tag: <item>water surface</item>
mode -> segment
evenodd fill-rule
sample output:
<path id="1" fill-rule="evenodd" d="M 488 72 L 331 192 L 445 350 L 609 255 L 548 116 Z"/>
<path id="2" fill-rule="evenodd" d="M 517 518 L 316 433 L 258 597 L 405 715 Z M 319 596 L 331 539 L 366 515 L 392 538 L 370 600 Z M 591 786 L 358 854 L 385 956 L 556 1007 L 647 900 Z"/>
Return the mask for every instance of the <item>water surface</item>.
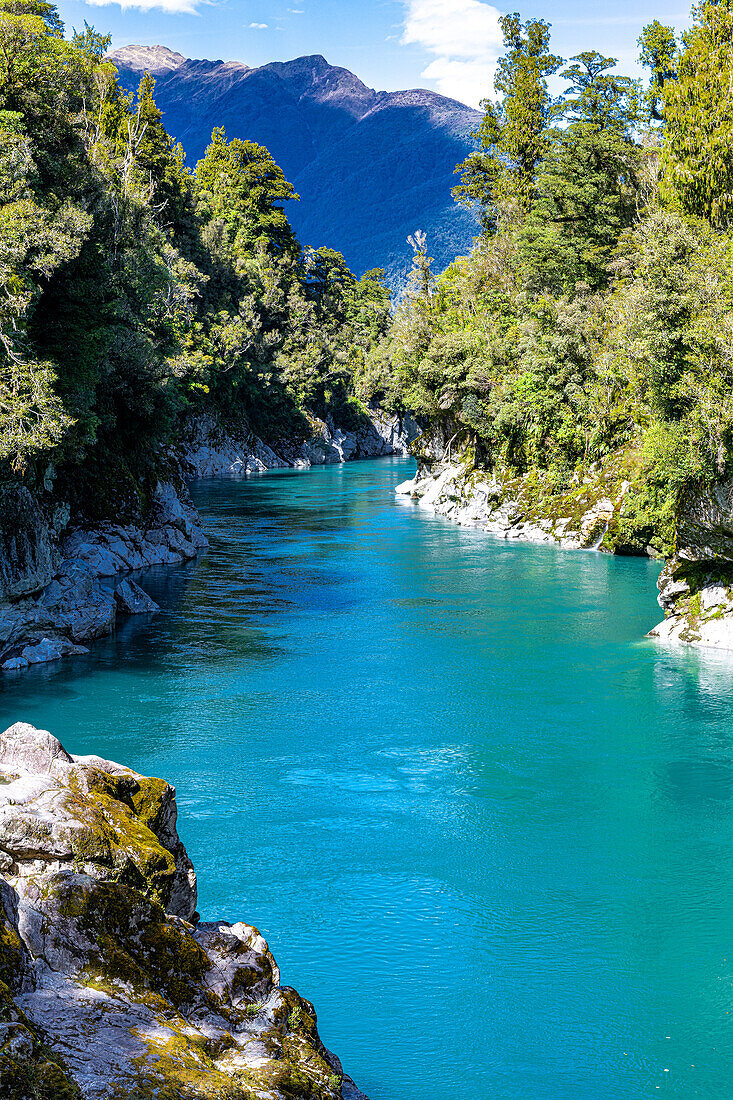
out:
<path id="1" fill-rule="evenodd" d="M 730 1028 L 733 913 L 733 664 L 724 657 L 661 650 L 642 637 L 657 619 L 654 563 L 514 544 L 454 526 L 393 496 L 393 485 L 411 474 L 410 460 L 385 460 L 194 486 L 212 548 L 197 564 L 149 575 L 144 584 L 165 608 L 153 622 L 134 621 L 86 657 L 1 680 L 2 726 L 21 718 L 51 730 L 74 752 L 96 752 L 177 784 L 181 833 L 198 870 L 201 916 L 254 922 L 269 939 L 286 981 L 316 1003 L 322 1035 L 373 1100 L 632 1100 L 660 1095 L 728 1100 L 733 1096 Z"/>

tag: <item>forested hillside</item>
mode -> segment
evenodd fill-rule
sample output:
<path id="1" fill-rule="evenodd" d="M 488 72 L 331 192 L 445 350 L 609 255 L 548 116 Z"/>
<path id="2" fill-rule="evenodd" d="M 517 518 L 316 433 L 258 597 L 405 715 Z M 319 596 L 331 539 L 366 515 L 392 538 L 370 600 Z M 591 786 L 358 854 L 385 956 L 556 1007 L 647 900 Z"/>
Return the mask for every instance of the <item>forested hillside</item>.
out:
<path id="1" fill-rule="evenodd" d="M 89 28 L 66 39 L 55 8 L 45 0 L 0 0 L 0 463 L 0 479 L 50 488 L 86 518 L 133 516 L 143 511 L 182 424 L 201 411 L 250 428 L 267 441 L 304 439 L 310 432 L 308 416 L 332 414 L 346 426 L 362 415 L 352 396 L 352 373 L 388 323 L 389 295 L 379 271 L 357 280 L 334 250 L 303 251 L 284 212 L 295 191 L 265 147 L 215 131 L 193 172 L 163 126 L 150 75 L 144 75 L 133 96 L 120 88 L 115 67 L 104 58 L 109 40 Z"/>
<path id="2" fill-rule="evenodd" d="M 156 95 L 167 129 L 181 142 L 192 162 L 202 155 L 214 125 L 225 125 L 230 136 L 250 139 L 268 147 L 302 198 L 289 213 L 300 240 L 311 246 L 329 245 L 342 251 L 350 267 L 359 273 L 377 266 L 385 268 L 392 288 L 403 285 L 412 260 L 407 238 L 417 225 L 429 233 L 438 266 L 445 267 L 457 253 L 467 252 L 478 229 L 472 213 L 450 202 L 454 165 L 472 149 L 471 134 L 481 119 L 479 111 L 426 89 L 381 93 L 366 86 L 356 75 L 318 55 L 250 68 L 245 63 L 187 59 L 161 46 L 127 46 L 110 54 L 124 87 L 134 90 L 146 68 L 157 78 Z"/>
<path id="3" fill-rule="evenodd" d="M 653 22 L 638 43 L 651 77 L 645 86 L 617 74 L 614 60 L 591 50 L 567 61 L 553 55 L 548 24 L 511 15 L 502 18 L 506 51 L 496 78 L 497 103 L 486 102 L 479 149 L 462 164 L 456 199 L 479 211 L 484 229 L 472 252 L 435 278 L 429 256 L 430 242 L 420 239 L 410 291 L 397 313 L 390 335 L 370 359 L 368 389 L 386 400 L 405 402 L 430 422 L 434 456 L 462 453 L 469 469 L 489 471 L 519 494 L 526 516 L 571 516 L 573 492 L 593 481 L 618 505 L 604 538 L 605 549 L 669 555 L 679 542 L 679 518 L 689 499 L 733 475 L 733 152 L 730 89 L 733 78 L 733 10 L 729 1 L 696 5 L 690 30 L 677 42 L 672 28 Z M 553 100 L 547 81 L 559 73 L 565 93 Z"/>

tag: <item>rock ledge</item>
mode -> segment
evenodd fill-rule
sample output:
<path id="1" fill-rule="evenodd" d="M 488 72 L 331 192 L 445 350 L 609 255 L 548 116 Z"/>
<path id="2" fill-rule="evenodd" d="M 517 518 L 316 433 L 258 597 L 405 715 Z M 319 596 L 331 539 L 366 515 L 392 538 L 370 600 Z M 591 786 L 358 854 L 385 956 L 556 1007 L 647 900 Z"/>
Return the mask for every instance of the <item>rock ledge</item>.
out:
<path id="1" fill-rule="evenodd" d="M 103 1100 L 340 1100 L 366 1100 L 319 1038 L 314 1007 L 294 990 L 280 985 L 279 969 L 257 929 L 241 923 L 200 922 L 196 913 L 196 875 L 177 833 L 175 790 L 162 780 L 143 777 L 115 763 L 94 756 L 72 757 L 50 733 L 19 722 L 0 736 L 0 1095 L 6 1100 Z"/>

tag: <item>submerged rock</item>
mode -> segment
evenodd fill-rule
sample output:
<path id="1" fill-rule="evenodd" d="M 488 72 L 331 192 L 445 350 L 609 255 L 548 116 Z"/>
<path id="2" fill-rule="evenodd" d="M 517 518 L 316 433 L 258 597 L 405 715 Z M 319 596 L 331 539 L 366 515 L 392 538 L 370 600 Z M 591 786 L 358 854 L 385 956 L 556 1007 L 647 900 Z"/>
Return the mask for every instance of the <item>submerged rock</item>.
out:
<path id="1" fill-rule="evenodd" d="M 72 757 L 50 733 L 19 722 L 0 736 L 0 1012 L 9 1025 L 0 1029 L 0 1095 L 18 1100 L 32 1095 L 71 1100 L 141 1100 L 174 1097 L 190 1100 L 291 1100 L 298 1096 L 314 1100 L 365 1100 L 318 1037 L 314 1007 L 294 990 L 281 985 L 278 968 L 263 937 L 251 925 L 198 921 L 195 873 L 177 833 L 175 792 L 169 785 L 94 756 Z"/>
<path id="2" fill-rule="evenodd" d="M 115 588 L 114 597 L 119 613 L 130 615 L 152 613 L 159 611 L 159 605 L 138 585 L 133 580 L 125 579 Z"/>

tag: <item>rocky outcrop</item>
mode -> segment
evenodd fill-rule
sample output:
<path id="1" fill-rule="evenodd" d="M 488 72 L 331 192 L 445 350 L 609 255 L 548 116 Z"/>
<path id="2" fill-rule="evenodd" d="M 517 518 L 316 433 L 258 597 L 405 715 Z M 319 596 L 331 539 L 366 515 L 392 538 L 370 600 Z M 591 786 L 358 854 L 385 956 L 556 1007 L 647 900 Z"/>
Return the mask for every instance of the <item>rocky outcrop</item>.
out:
<path id="1" fill-rule="evenodd" d="M 263 937 L 251 925 L 200 921 L 196 912 L 196 877 L 177 832 L 175 792 L 164 780 L 147 778 L 97 756 L 72 757 L 50 733 L 19 723 L 0 735 L 0 1027 L 0 1095 L 9 1100 L 42 1097 L 46 1100 L 173 1100 L 293 1100 L 296 1096 L 316 1100 L 365 1100 L 318 1037 L 315 1009 L 294 990 L 281 985 L 278 968 Z"/>
<path id="2" fill-rule="evenodd" d="M 39 591 L 50 582 L 54 571 L 52 534 L 51 528 L 40 508 L 36 499 L 26 487 L 20 484 L 0 484 L 0 600 L 20 598 Z"/>
<path id="3" fill-rule="evenodd" d="M 479 528 L 498 537 L 538 543 L 550 543 L 573 549 L 603 549 L 603 539 L 623 503 L 629 484 L 616 473 L 598 468 L 583 478 L 576 477 L 568 491 L 543 501 L 538 497 L 537 484 L 528 477 L 497 478 L 475 468 L 470 457 L 461 457 L 455 460 L 442 459 L 429 465 L 421 464 L 414 478 L 397 486 L 396 493 L 413 499 L 421 507 L 430 509 L 461 525 Z"/>
<path id="4" fill-rule="evenodd" d="M 135 583 L 128 580 L 116 585 L 113 578 L 161 564 L 176 564 L 192 559 L 207 542 L 186 492 L 167 483 L 158 485 L 145 527 L 107 523 L 94 527 L 58 531 L 44 515 L 38 503 L 24 487 L 20 487 L 24 523 L 15 530 L 5 525 L 5 517 L 18 514 L 13 502 L 13 486 L 1 495 L 10 499 L 14 512 L 5 504 L 2 532 L 5 550 L 0 559 L 4 572 L 4 598 L 0 600 L 0 667 L 7 672 L 20 670 L 40 662 L 88 651 L 83 644 L 113 632 L 118 614 L 150 613 L 158 607 Z"/>
<path id="5" fill-rule="evenodd" d="M 665 610 L 665 619 L 649 633 L 651 637 L 673 644 L 733 650 L 733 480 L 726 480 L 705 489 L 689 493 L 682 503 L 678 519 L 675 554 L 665 566 L 658 581 L 660 606 Z"/>
<path id="6" fill-rule="evenodd" d="M 201 417 L 191 425 L 181 451 L 182 464 L 189 476 L 203 478 L 243 476 L 250 473 L 286 467 L 305 467 L 349 461 L 355 459 L 407 454 L 410 443 L 418 436 L 420 430 L 410 416 L 399 417 L 386 414 L 379 410 L 371 410 L 357 430 L 344 430 L 335 425 L 330 416 L 324 421 L 311 417 L 312 434 L 306 441 L 296 444 L 285 442 L 270 446 L 246 429 L 228 428 L 208 417 Z"/>

